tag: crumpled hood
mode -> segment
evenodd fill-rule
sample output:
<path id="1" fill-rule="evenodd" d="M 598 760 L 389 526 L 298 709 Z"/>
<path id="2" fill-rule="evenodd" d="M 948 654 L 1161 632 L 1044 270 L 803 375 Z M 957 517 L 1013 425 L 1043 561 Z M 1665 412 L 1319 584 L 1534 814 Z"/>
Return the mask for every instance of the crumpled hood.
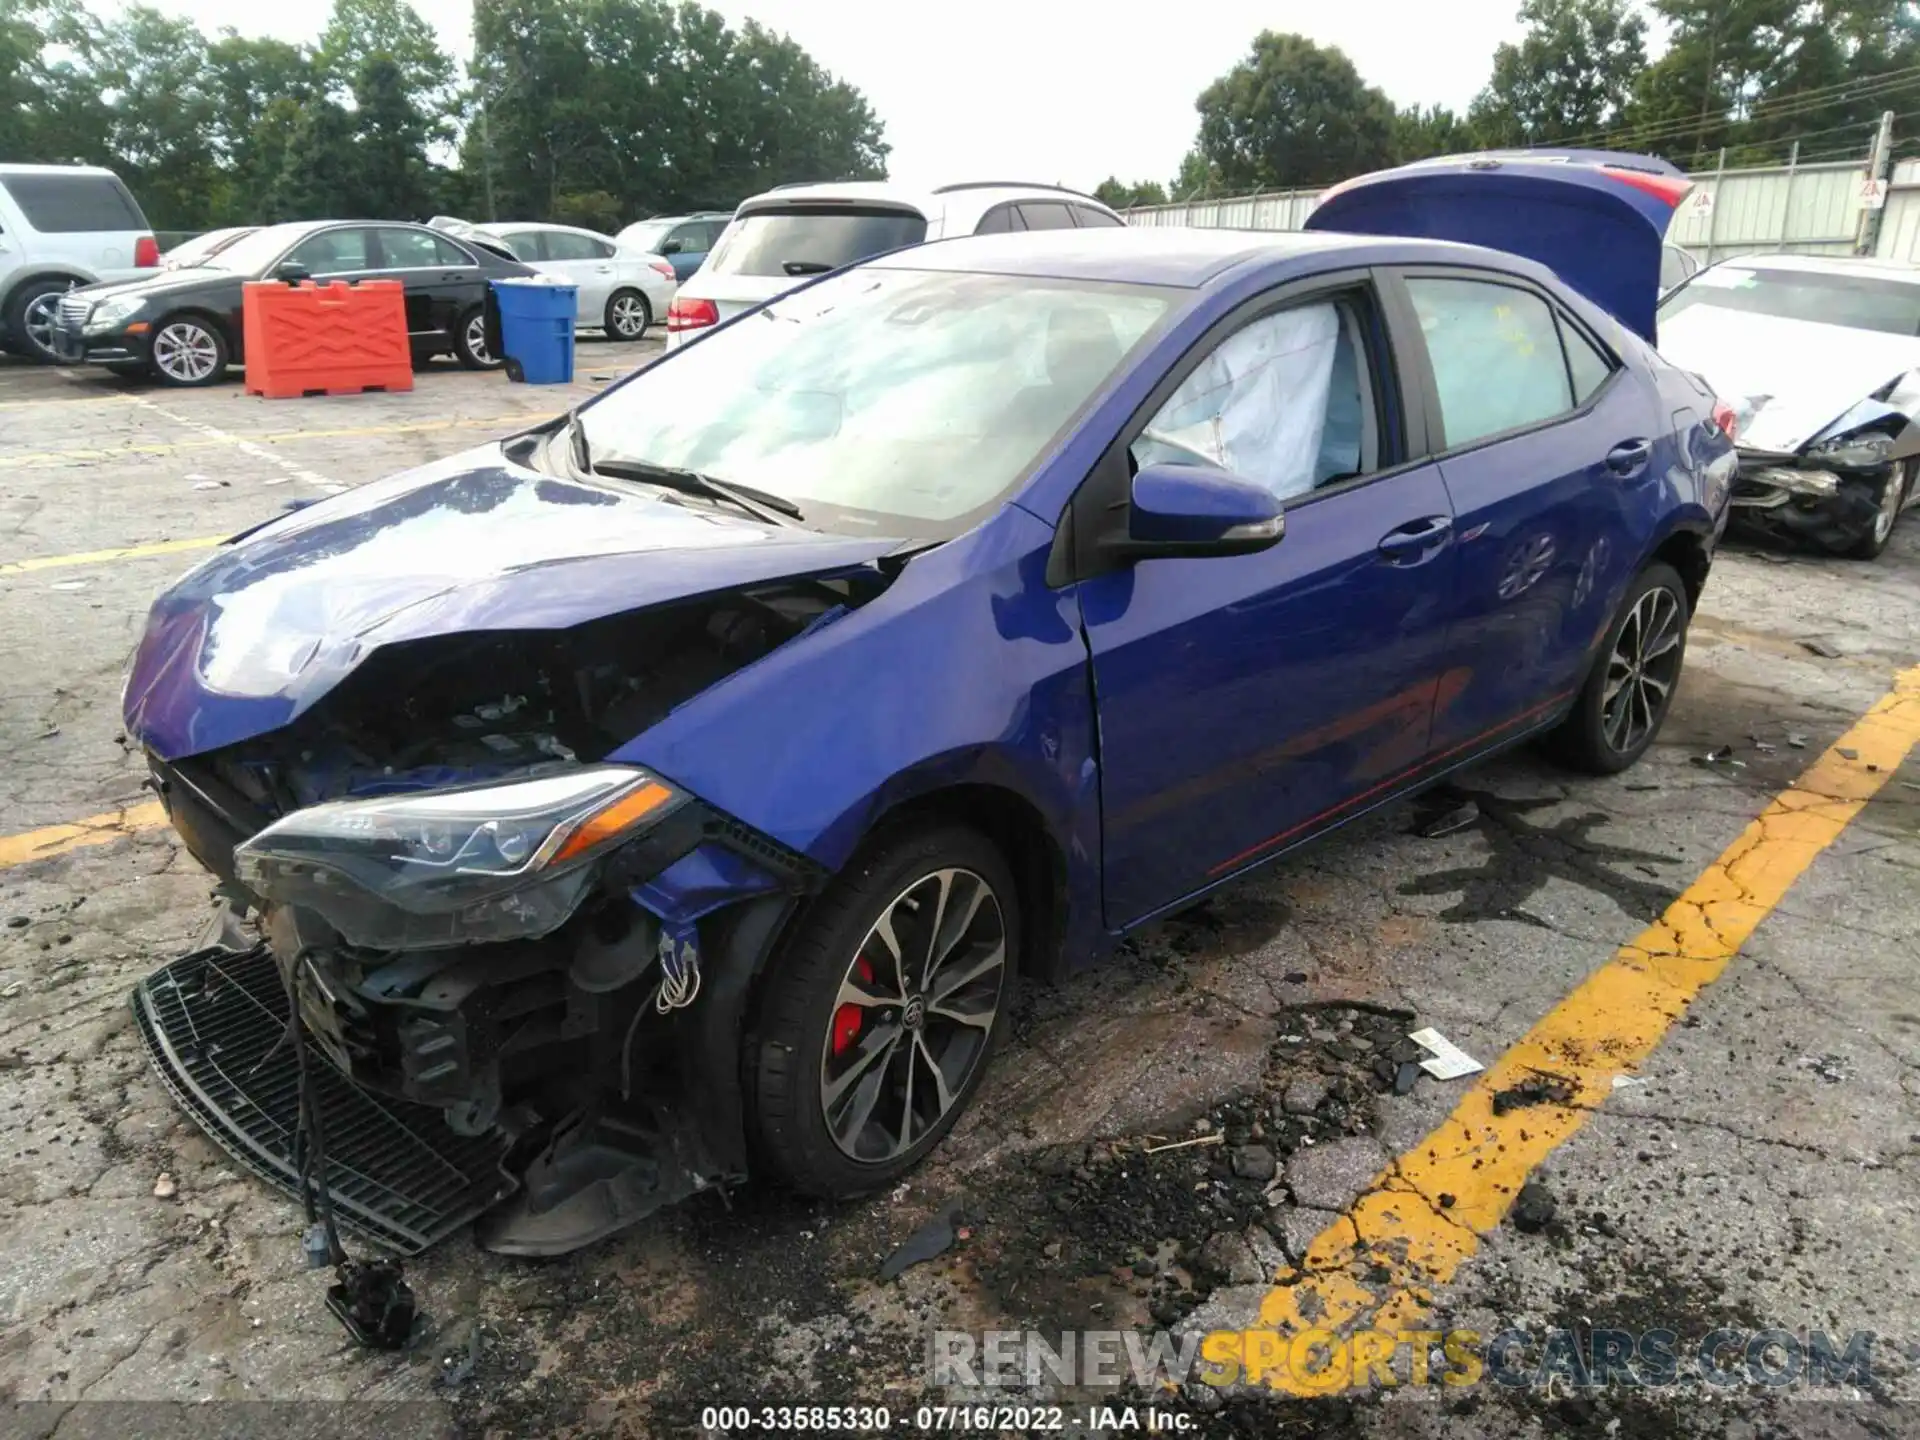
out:
<path id="1" fill-rule="evenodd" d="M 1694 305 L 1661 320 L 1659 350 L 1669 362 L 1702 375 L 1722 401 L 1739 408 L 1744 400 L 1758 403 L 1743 419 L 1739 436 L 1740 447 L 1783 454 L 1794 454 L 1867 397 L 1920 366 L 1920 339 L 1702 305 Z"/>
<path id="2" fill-rule="evenodd" d="M 867 564 L 899 545 L 886 537 L 845 537 L 765 524 L 616 484 L 556 479 L 514 464 L 494 444 L 313 504 L 230 541 L 156 600 L 128 678 L 123 705 L 127 732 L 167 761 L 262 735 L 291 721 L 383 645 L 460 632 L 553 629 L 713 592 Z"/>

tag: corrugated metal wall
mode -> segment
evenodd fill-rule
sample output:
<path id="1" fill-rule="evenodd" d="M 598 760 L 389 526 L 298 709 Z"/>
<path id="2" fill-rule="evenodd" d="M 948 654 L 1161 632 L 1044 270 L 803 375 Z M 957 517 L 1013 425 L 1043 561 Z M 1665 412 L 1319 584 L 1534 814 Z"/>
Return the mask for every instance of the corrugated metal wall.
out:
<path id="1" fill-rule="evenodd" d="M 1860 202 L 1867 174 L 1864 163 L 1840 163 L 1696 173 L 1696 189 L 1670 227 L 1669 238 L 1706 260 L 1759 251 L 1851 254 L 1861 217 Z M 1130 210 L 1129 224 L 1284 231 L 1300 229 L 1318 202 L 1320 190 L 1299 190 Z M 1920 261 L 1920 160 L 1897 164 L 1882 220 L 1877 253 L 1883 257 Z"/>

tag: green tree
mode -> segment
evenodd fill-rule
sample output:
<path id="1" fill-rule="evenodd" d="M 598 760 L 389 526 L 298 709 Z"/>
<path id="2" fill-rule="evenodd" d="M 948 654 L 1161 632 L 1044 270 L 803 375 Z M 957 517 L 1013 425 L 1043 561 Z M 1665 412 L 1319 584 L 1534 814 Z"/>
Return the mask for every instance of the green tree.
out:
<path id="1" fill-rule="evenodd" d="M 341 105 L 319 97 L 300 107 L 288 134 L 282 168 L 269 195 L 267 213 L 258 218 L 270 221 L 356 217 L 360 187 L 354 150 L 355 131 L 353 119 Z"/>
<path id="2" fill-rule="evenodd" d="M 1196 145 L 1184 156 L 1179 170 L 1168 188 L 1170 199 L 1176 203 L 1208 196 L 1224 189 L 1224 182 L 1217 166 Z"/>
<path id="3" fill-rule="evenodd" d="M 1148 181 L 1128 183 L 1122 182 L 1115 176 L 1110 176 L 1094 188 L 1093 195 L 1111 208 L 1121 210 L 1138 206 L 1163 205 L 1169 203 L 1166 191 L 1158 182 Z"/>
<path id="4" fill-rule="evenodd" d="M 1201 117 L 1198 150 L 1230 188 L 1298 188 L 1335 181 L 1386 165 L 1392 157 L 1395 111 L 1384 93 L 1364 82 L 1347 56 L 1336 47 L 1321 46 L 1302 36 L 1264 31 L 1254 41 L 1251 55 L 1206 88 L 1196 102 Z"/>
<path id="5" fill-rule="evenodd" d="M 223 166 L 223 195 L 215 213 L 205 217 L 212 223 L 248 223 L 265 214 L 285 163 L 287 145 L 303 107 L 319 94 L 319 77 L 309 52 L 280 40 L 240 36 L 229 27 L 208 48 L 211 94 L 216 111 L 209 138 Z"/>
<path id="6" fill-rule="evenodd" d="M 160 229 L 196 228 L 214 209 L 222 181 L 216 158 L 206 143 L 218 110 L 210 88 L 207 43 L 196 25 L 143 5 L 133 5 L 114 19 L 77 36 L 91 86 L 109 101 L 106 141 L 113 165 L 137 195 L 150 222 Z"/>
<path id="7" fill-rule="evenodd" d="M 334 99 L 343 100 L 352 95 L 368 60 L 383 55 L 400 67 L 405 92 L 438 122 L 443 119 L 451 102 L 456 69 L 454 59 L 443 50 L 430 24 L 404 0 L 336 0 L 314 57 Z"/>
<path id="8" fill-rule="evenodd" d="M 1436 106 L 1425 108 L 1415 105 L 1398 111 L 1394 117 L 1392 155 L 1393 163 L 1398 164 L 1476 149 L 1479 145 L 1472 127 L 1446 107 Z"/>
<path id="9" fill-rule="evenodd" d="M 354 86 L 356 136 L 353 149 L 357 179 L 355 214 L 372 218 L 425 220 L 433 209 L 431 172 L 426 156 L 427 139 L 432 124 L 408 89 L 400 64 L 386 54 L 376 52 L 363 61 Z"/>
<path id="10" fill-rule="evenodd" d="M 1470 108 L 1470 120 L 1478 136 L 1490 147 L 1548 144 L 1580 139 L 1592 142 L 1622 121 L 1633 95 L 1635 82 L 1646 67 L 1646 24 L 1632 0 L 1525 0 L 1517 17 L 1527 28 L 1519 44 L 1501 44 L 1494 53 L 1492 78 Z"/>

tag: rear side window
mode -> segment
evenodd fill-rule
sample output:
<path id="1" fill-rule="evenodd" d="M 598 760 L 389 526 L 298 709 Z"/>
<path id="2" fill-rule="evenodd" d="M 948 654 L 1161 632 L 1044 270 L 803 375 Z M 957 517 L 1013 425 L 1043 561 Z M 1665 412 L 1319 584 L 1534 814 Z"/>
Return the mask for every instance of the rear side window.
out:
<path id="1" fill-rule="evenodd" d="M 501 242 L 514 257 L 525 263 L 543 259 L 540 231 L 518 232 L 501 238 Z"/>
<path id="2" fill-rule="evenodd" d="M 974 234 L 991 234 L 1015 232 L 1024 228 L 1019 219 L 1013 204 L 1003 204 L 993 208 L 980 221 Z"/>
<path id="3" fill-rule="evenodd" d="M 1028 230 L 1043 230 L 1061 228 L 1073 228 L 1074 221 L 1065 204 L 1052 202 L 1028 203 L 1019 204 L 1018 210 Z"/>
<path id="4" fill-rule="evenodd" d="M 1586 337 L 1562 319 L 1560 328 L 1565 347 L 1575 405 L 1582 405 L 1603 386 L 1612 373 L 1612 364 Z"/>
<path id="5" fill-rule="evenodd" d="M 370 247 L 371 232 L 365 228 L 351 227 L 320 232 L 302 241 L 287 254 L 282 263 L 299 265 L 315 276 L 363 271 L 371 268 Z"/>
<path id="6" fill-rule="evenodd" d="M 705 264 L 710 273 L 725 275 L 802 277 L 830 271 L 883 252 L 924 241 L 927 221 L 916 213 L 835 206 L 828 208 L 799 207 L 751 214 L 738 218 Z"/>
<path id="7" fill-rule="evenodd" d="M 149 227 L 131 195 L 116 177 L 97 175 L 51 174 L 10 176 L 0 183 L 15 201 L 34 230 L 44 234 L 147 231 Z"/>
<path id="8" fill-rule="evenodd" d="M 466 253 L 437 234 L 423 230 L 401 229 L 387 229 L 379 232 L 384 269 L 428 269 L 438 267 L 470 267 L 474 262 Z"/>
<path id="9" fill-rule="evenodd" d="M 565 231 L 553 230 L 545 232 L 546 259 L 558 261 L 587 260 L 601 258 L 611 252 L 590 237 Z"/>
<path id="10" fill-rule="evenodd" d="M 1455 448 L 1492 435 L 1537 424 L 1573 409 L 1575 402 L 1554 313 L 1544 300 L 1530 292 L 1501 284 L 1459 279 L 1410 277 L 1406 283 L 1421 325 L 1437 385 L 1447 447 Z"/>
<path id="11" fill-rule="evenodd" d="M 1071 207 L 1073 215 L 1079 225 L 1084 228 L 1097 227 L 1124 227 L 1124 222 L 1115 216 L 1085 205 L 1076 205 Z"/>

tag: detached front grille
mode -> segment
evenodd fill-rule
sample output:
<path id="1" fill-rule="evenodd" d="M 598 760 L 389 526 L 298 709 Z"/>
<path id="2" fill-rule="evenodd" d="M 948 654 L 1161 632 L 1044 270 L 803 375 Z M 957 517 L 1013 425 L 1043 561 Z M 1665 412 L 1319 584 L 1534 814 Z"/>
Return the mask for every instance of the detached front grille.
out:
<path id="1" fill-rule="evenodd" d="M 93 308 L 93 301 L 85 297 L 69 293 L 61 297 L 57 310 L 58 319 L 63 326 L 76 329 L 83 327 Z"/>
<path id="2" fill-rule="evenodd" d="M 143 1041 L 162 1080 L 203 1129 L 244 1167 L 284 1192 L 298 1197 L 298 1075 L 288 1034 L 288 1002 L 277 963 L 263 943 L 243 952 L 218 947 L 191 953 L 161 968 L 136 987 L 132 1003 Z M 498 1132 L 471 1138 L 455 1135 L 438 1109 L 375 1096 L 342 1077 L 314 1046 L 308 1053 L 310 1079 L 317 1087 L 327 1148 L 329 1186 L 339 1223 L 404 1256 L 419 1253 L 506 1197 L 516 1185 L 500 1166 L 507 1146 Z"/>

